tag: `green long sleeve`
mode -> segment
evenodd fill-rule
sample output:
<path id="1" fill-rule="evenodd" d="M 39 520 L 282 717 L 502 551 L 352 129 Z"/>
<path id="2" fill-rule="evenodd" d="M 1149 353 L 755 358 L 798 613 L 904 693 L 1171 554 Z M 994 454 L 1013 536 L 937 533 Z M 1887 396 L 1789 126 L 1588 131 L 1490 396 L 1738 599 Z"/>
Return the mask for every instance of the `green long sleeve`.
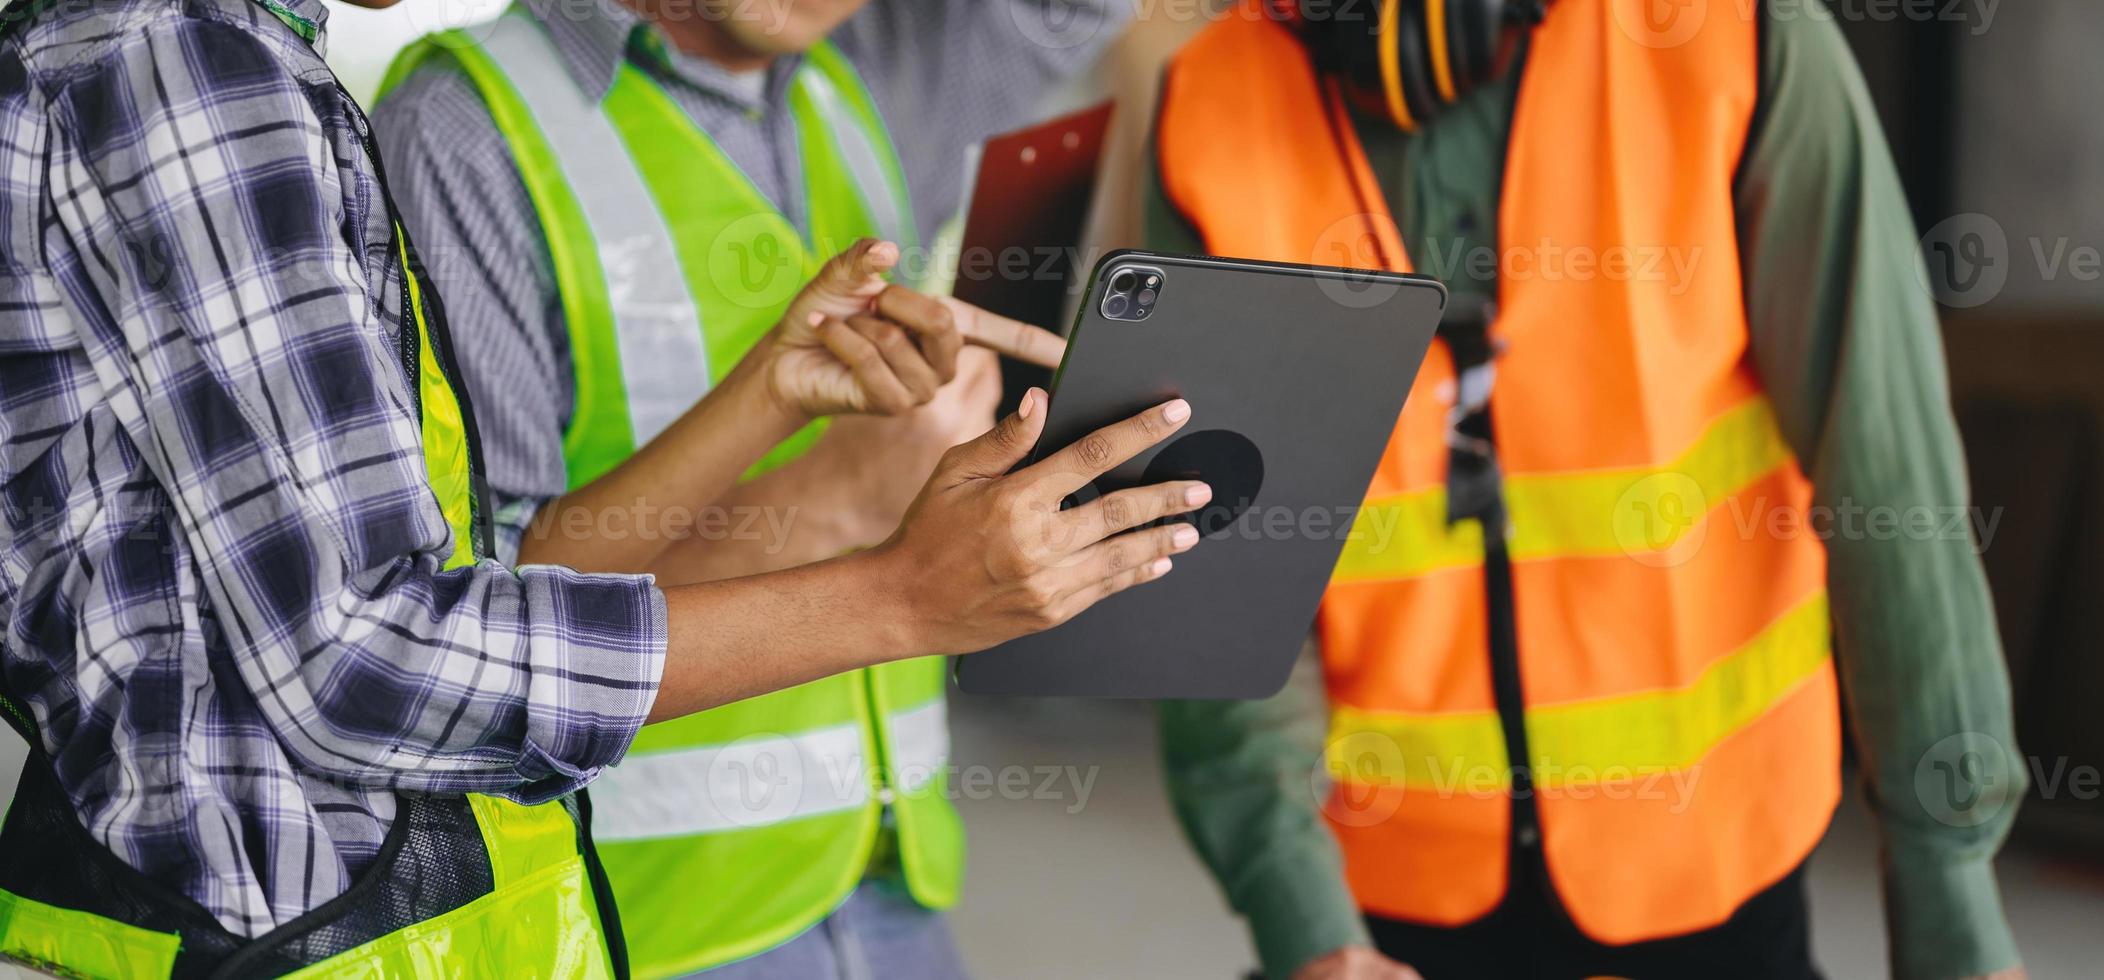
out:
<path id="1" fill-rule="evenodd" d="M 1771 19 L 1762 58 L 1763 121 L 1748 150 L 1735 193 L 1754 359 L 1785 434 L 1814 484 L 1814 525 L 1826 537 L 1838 667 L 1883 848 L 1884 889 L 1893 975 L 1902 978 L 1965 977 L 2014 966 L 2018 959 L 1991 867 L 2027 782 L 2015 745 L 2008 677 L 1975 538 L 1962 450 L 1950 409 L 1938 320 L 1903 194 L 1864 84 L 1836 26 L 1827 18 Z"/>
<path id="2" fill-rule="evenodd" d="M 1250 922 L 1265 976 L 1283 979 L 1312 959 L 1347 945 L 1372 945 L 1344 877 L 1341 851 L 1320 818 L 1318 803 L 1327 717 L 1319 672 L 1314 657 L 1304 657 L 1283 692 L 1271 698 L 1257 701 L 1165 701 L 1158 707 L 1171 800 L 1190 842 L 1221 884 L 1231 906 Z"/>

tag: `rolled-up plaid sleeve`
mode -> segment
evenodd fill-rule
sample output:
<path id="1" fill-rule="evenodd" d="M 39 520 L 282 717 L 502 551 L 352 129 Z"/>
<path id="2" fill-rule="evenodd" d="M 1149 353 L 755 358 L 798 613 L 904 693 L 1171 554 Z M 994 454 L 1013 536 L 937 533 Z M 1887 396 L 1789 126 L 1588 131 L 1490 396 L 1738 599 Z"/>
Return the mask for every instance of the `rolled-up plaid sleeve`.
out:
<path id="1" fill-rule="evenodd" d="M 354 110 L 325 79 L 299 77 L 249 32 L 205 19 L 139 38 L 50 92 L 52 212 L 78 267 L 60 272 L 87 351 L 123 432 L 173 504 L 205 635 L 225 644 L 232 673 L 298 767 L 346 785 L 443 793 L 484 791 L 535 803 L 574 789 L 622 756 L 651 706 L 662 669 L 667 635 L 664 598 L 647 576 L 587 576 L 554 567 L 512 571 L 493 561 L 442 572 L 452 535 L 424 478 L 417 412 L 398 356 L 399 282 L 373 280 L 344 203 L 359 167 L 347 167 L 338 133 Z"/>

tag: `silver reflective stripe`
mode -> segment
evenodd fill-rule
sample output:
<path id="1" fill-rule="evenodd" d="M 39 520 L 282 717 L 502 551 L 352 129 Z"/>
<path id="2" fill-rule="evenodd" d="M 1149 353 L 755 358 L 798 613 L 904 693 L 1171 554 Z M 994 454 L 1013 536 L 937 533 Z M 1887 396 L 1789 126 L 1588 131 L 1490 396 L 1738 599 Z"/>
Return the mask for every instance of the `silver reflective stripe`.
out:
<path id="1" fill-rule="evenodd" d="M 945 697 L 938 697 L 924 704 L 892 715 L 889 722 L 891 741 L 891 768 L 899 788 L 906 792 L 915 792 L 942 774 L 951 752 Z"/>
<path id="2" fill-rule="evenodd" d="M 859 723 L 849 723 L 795 735 L 757 735 L 726 744 L 634 753 L 592 783 L 593 833 L 601 841 L 635 840 L 749 829 L 858 807 L 869 802 L 871 789 Z M 889 716 L 893 775 L 900 789 L 914 793 L 944 775 L 950 750 L 945 699 L 940 698 Z"/>
<path id="3" fill-rule="evenodd" d="M 849 107 L 829 76 L 816 67 L 808 65 L 798 72 L 798 80 L 812 99 L 825 127 L 834 134 L 847 165 L 867 202 L 880 237 L 905 246 L 913 243 L 903 202 L 897 199 L 892 169 L 886 166 L 875 135 L 864 129 L 862 117 Z M 830 247 L 844 247 L 844 242 Z"/>
<path id="4" fill-rule="evenodd" d="M 642 177 L 600 105 L 587 99 L 574 83 L 545 31 L 527 15 L 515 11 L 495 20 L 482 44 L 529 108 L 580 205 L 598 249 L 609 292 L 631 426 L 637 448 L 659 434 L 706 393 L 710 377 L 699 312 L 686 286 L 675 244 Z"/>
<path id="5" fill-rule="evenodd" d="M 856 722 L 791 736 L 761 735 L 726 744 L 631 755 L 592 784 L 593 834 L 600 841 L 633 840 L 756 828 L 800 818 L 851 809 L 868 803 L 870 788 L 862 752 L 864 735 Z"/>

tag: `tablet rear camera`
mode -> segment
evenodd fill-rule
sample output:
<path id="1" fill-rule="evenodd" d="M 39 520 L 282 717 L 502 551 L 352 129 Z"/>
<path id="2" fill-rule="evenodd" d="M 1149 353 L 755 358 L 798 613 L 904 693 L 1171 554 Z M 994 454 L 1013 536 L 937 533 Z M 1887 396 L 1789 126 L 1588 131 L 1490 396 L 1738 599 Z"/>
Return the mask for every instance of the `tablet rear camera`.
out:
<path id="1" fill-rule="evenodd" d="M 1148 317 L 1159 298 L 1164 279 L 1159 270 L 1143 267 L 1119 268 L 1109 276 L 1100 308 L 1106 318 L 1119 320 L 1138 321 Z"/>

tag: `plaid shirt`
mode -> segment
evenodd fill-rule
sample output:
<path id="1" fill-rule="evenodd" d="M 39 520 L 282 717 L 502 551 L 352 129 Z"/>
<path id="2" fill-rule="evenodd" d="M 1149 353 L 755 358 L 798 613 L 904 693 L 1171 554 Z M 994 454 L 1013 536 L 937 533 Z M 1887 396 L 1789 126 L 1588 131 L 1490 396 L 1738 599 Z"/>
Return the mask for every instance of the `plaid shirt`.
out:
<path id="1" fill-rule="evenodd" d="M 325 19 L 319 0 L 272 0 L 280 16 L 245 0 L 73 0 L 41 16 L 0 48 L 0 622 L 5 686 L 31 707 L 61 781 L 91 833 L 137 869 L 195 899 L 238 935 L 258 935 L 341 893 L 377 853 L 400 793 L 496 793 L 535 803 L 575 789 L 622 756 L 653 700 L 666 642 L 664 601 L 647 577 L 586 576 L 555 568 L 508 570 L 493 562 L 441 573 L 451 533 L 425 480 L 414 404 L 397 353 L 402 285 L 364 121 L 303 35 Z"/>

